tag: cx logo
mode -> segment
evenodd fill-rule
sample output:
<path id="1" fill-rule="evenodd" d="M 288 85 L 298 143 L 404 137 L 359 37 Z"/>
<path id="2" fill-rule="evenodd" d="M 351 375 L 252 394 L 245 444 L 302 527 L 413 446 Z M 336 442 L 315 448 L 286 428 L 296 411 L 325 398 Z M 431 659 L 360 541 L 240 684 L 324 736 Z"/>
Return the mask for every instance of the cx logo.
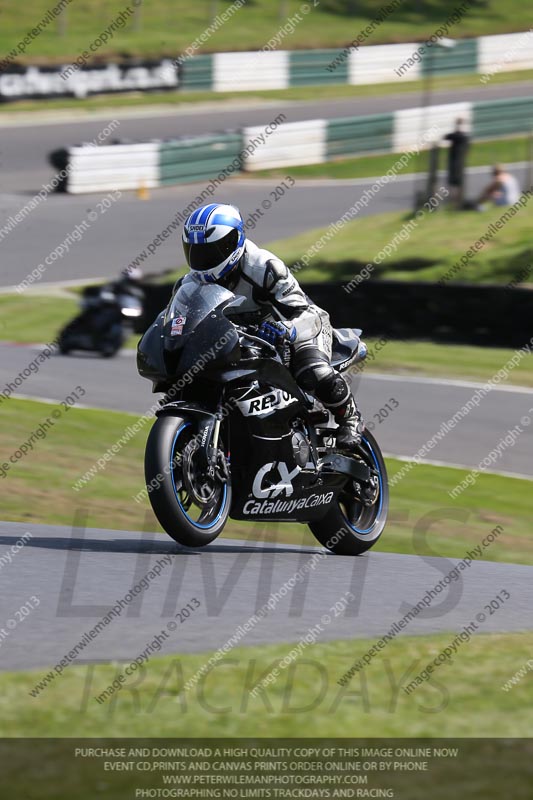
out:
<path id="1" fill-rule="evenodd" d="M 258 471 L 254 479 L 252 490 L 255 497 L 263 499 L 266 498 L 277 498 L 283 491 L 289 498 L 293 493 L 292 480 L 296 477 L 300 470 L 300 466 L 296 466 L 290 473 L 286 462 L 271 462 L 262 466 Z M 270 473 L 274 473 L 277 470 L 277 483 L 273 475 L 267 482 L 265 480 Z M 268 484 L 264 486 L 265 481 Z"/>

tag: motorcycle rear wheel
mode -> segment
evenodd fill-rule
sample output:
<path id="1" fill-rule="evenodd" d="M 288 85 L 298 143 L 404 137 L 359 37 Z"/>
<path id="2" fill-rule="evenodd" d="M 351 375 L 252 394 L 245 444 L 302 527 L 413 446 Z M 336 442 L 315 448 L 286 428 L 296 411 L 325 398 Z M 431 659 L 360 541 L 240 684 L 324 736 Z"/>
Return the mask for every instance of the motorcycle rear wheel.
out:
<path id="1" fill-rule="evenodd" d="M 197 431 L 197 424 L 194 417 L 165 415 L 158 417 L 149 434 L 145 455 L 145 479 L 151 505 L 158 520 L 166 532 L 177 542 L 188 547 L 202 547 L 213 541 L 222 531 L 228 518 L 232 496 L 230 480 L 223 484 L 216 477 L 209 479 L 194 466 L 194 438 Z M 203 491 L 206 503 L 197 502 Z M 191 488 L 197 496 L 191 495 Z"/>
<path id="2" fill-rule="evenodd" d="M 375 501 L 372 506 L 365 506 L 358 499 L 353 490 L 352 482 L 348 480 L 345 489 L 331 505 L 323 518 L 309 524 L 309 528 L 321 544 L 332 552 L 339 555 L 360 555 L 373 547 L 380 537 L 386 524 L 389 504 L 389 491 L 385 463 L 379 446 L 370 432 L 365 431 L 363 435 L 362 446 L 366 462 L 378 473 L 378 489 Z"/>

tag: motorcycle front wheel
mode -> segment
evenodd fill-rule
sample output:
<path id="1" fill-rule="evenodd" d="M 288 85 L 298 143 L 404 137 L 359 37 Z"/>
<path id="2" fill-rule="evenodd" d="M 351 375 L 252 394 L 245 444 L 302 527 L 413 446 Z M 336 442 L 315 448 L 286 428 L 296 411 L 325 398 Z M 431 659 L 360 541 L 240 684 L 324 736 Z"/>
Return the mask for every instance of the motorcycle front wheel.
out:
<path id="1" fill-rule="evenodd" d="M 158 417 L 149 434 L 145 456 L 145 479 L 151 505 L 158 520 L 166 532 L 177 542 L 188 547 L 201 547 L 210 543 L 221 533 L 228 518 L 232 496 L 230 479 L 222 481 L 218 475 L 209 476 L 203 468 L 199 456 L 198 426 L 194 417 L 165 415 Z M 226 459 L 223 451 L 219 449 L 218 458 Z"/>
<path id="2" fill-rule="evenodd" d="M 368 492 L 372 497 L 373 502 L 365 504 L 361 500 L 352 480 L 348 479 L 343 490 L 322 518 L 309 524 L 311 531 L 322 545 L 338 555 L 360 555 L 374 546 L 381 535 L 386 523 L 389 504 L 389 494 L 387 474 L 384 459 L 378 444 L 370 432 L 364 431 L 361 447 L 363 459 L 374 474 L 374 485 Z"/>

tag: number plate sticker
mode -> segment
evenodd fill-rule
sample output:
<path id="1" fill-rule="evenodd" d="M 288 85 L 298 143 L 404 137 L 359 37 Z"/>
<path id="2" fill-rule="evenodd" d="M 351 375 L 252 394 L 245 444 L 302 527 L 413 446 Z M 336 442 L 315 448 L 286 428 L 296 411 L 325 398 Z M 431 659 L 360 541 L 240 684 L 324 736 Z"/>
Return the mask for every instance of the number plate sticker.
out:
<path id="1" fill-rule="evenodd" d="M 171 336 L 181 335 L 186 322 L 186 316 L 178 316 L 172 321 L 171 330 Z"/>

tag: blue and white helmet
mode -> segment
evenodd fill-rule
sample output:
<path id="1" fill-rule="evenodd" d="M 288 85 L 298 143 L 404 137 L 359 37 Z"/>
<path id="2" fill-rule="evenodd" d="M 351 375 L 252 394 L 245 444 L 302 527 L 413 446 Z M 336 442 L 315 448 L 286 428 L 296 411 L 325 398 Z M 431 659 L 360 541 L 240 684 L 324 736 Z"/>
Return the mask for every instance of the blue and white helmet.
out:
<path id="1" fill-rule="evenodd" d="M 193 211 L 185 222 L 182 239 L 186 259 L 192 273 L 201 281 L 205 283 L 215 282 L 233 270 L 243 255 L 245 243 L 244 222 L 238 209 L 230 205 L 220 204 L 208 204 Z"/>

